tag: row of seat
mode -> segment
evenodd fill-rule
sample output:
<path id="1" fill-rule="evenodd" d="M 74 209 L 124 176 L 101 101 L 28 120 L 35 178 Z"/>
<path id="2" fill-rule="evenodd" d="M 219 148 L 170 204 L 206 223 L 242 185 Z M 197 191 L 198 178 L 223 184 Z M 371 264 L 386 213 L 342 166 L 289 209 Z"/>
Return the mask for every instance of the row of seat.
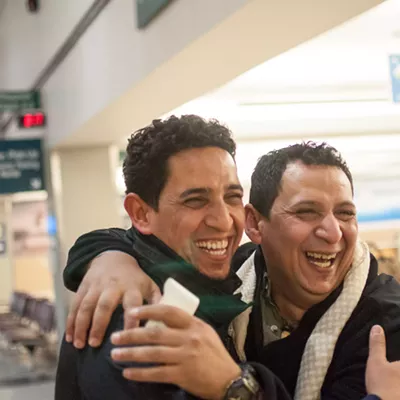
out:
<path id="1" fill-rule="evenodd" d="M 55 319 L 55 310 L 54 306 L 48 299 L 42 298 L 36 298 L 27 293 L 15 291 L 11 297 L 9 311 L 5 313 L 0 314 L 0 334 L 5 341 L 11 345 L 21 345 L 28 350 L 32 356 L 36 348 L 46 346 L 47 342 L 47 337 L 50 333 L 54 332 L 56 328 Z"/>

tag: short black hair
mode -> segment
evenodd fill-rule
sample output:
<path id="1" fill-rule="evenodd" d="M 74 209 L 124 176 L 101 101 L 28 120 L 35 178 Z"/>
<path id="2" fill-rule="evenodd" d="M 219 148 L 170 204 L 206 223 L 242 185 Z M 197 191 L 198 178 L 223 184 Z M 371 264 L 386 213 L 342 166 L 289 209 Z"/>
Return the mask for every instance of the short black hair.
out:
<path id="1" fill-rule="evenodd" d="M 350 182 L 353 195 L 354 195 L 353 179 L 350 171 L 346 163 L 339 152 L 333 147 L 324 142 L 319 144 L 311 141 L 296 144 L 276 150 L 270 152 L 259 159 L 251 178 L 250 202 L 260 214 L 268 218 L 273 204 L 281 189 L 281 181 L 288 164 L 299 161 L 306 165 L 316 165 L 331 166 L 339 168 L 345 173 Z"/>
<path id="2" fill-rule="evenodd" d="M 196 115 L 184 115 L 179 117 L 173 115 L 164 120 L 157 119 L 147 126 L 133 133 L 128 141 L 125 159 L 123 165 L 123 171 L 126 187 L 126 193 L 136 193 L 148 204 L 156 210 L 158 210 L 159 197 L 168 179 L 168 159 L 175 154 L 188 149 L 208 147 L 217 147 L 226 151 L 235 159 L 236 145 L 229 129 L 214 119 L 206 120 Z"/>

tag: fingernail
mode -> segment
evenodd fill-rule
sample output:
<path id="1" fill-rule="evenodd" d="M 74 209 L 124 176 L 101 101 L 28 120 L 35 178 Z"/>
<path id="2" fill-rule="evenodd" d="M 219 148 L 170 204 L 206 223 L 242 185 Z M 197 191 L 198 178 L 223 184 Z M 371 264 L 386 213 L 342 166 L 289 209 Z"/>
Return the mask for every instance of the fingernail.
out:
<path id="1" fill-rule="evenodd" d="M 75 347 L 80 349 L 84 347 L 84 343 L 80 340 L 75 340 L 74 345 Z"/>
<path id="2" fill-rule="evenodd" d="M 383 334 L 383 330 L 381 326 L 377 325 L 373 326 L 373 327 L 371 331 L 371 335 L 374 336 Z"/>
<path id="3" fill-rule="evenodd" d="M 111 336 L 111 342 L 113 343 L 117 342 L 120 338 L 121 337 L 120 333 L 113 333 Z"/>
<path id="4" fill-rule="evenodd" d="M 114 358 L 118 358 L 122 353 L 123 352 L 119 349 L 113 349 L 111 352 L 111 357 Z"/>
<path id="5" fill-rule="evenodd" d="M 129 379 L 130 379 L 132 375 L 131 376 L 132 372 L 128 369 L 124 369 L 122 374 L 124 378 Z"/>
<path id="6" fill-rule="evenodd" d="M 65 339 L 66 339 L 67 342 L 70 343 L 72 342 L 72 335 L 68 334 L 67 334 Z"/>
<path id="7" fill-rule="evenodd" d="M 130 317 L 137 317 L 138 313 L 139 313 L 139 309 L 137 308 L 132 308 L 134 309 L 130 309 L 128 313 Z"/>
<path id="8" fill-rule="evenodd" d="M 98 347 L 100 345 L 100 341 L 96 338 L 91 338 L 89 341 L 89 345 L 92 347 Z"/>

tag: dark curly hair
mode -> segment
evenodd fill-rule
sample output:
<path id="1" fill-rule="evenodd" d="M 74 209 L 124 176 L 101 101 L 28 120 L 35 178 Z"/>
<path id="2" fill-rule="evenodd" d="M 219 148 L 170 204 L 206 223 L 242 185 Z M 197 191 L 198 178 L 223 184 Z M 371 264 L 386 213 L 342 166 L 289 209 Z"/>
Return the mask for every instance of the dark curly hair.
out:
<path id="1" fill-rule="evenodd" d="M 325 143 L 318 144 L 312 141 L 308 141 L 293 145 L 270 152 L 259 159 L 251 178 L 250 202 L 258 212 L 268 218 L 273 204 L 281 189 L 281 180 L 288 164 L 299 161 L 306 165 L 317 165 L 332 166 L 340 168 L 346 175 L 350 182 L 353 194 L 354 194 L 353 179 L 350 171 L 346 163 L 339 152 L 333 147 Z"/>
<path id="2" fill-rule="evenodd" d="M 187 149 L 209 147 L 217 147 L 227 151 L 233 158 L 235 157 L 236 145 L 232 137 L 231 131 L 216 120 L 207 120 L 195 115 L 184 115 L 180 117 L 172 116 L 165 120 L 155 120 L 148 126 L 133 133 L 128 141 L 126 157 L 123 164 L 123 171 L 126 187 L 126 193 L 136 193 L 150 206 L 157 210 L 160 195 L 168 179 L 168 167 L 167 162 L 170 157 L 177 153 Z"/>

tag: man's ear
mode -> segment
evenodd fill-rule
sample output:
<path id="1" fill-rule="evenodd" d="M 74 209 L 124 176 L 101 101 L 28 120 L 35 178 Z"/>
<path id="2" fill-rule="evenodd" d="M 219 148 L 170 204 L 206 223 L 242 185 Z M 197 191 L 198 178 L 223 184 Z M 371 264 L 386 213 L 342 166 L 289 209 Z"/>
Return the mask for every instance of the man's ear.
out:
<path id="1" fill-rule="evenodd" d="M 262 221 L 262 217 L 258 211 L 250 204 L 245 205 L 245 232 L 252 242 L 256 244 L 260 244 L 262 240 L 262 235 L 260 230 L 260 226 Z"/>
<path id="2" fill-rule="evenodd" d="M 124 203 L 124 207 L 130 218 L 133 226 L 141 233 L 145 235 L 149 235 L 152 234 L 151 214 L 156 211 L 144 201 L 141 197 L 134 193 L 128 193 L 125 198 Z"/>

